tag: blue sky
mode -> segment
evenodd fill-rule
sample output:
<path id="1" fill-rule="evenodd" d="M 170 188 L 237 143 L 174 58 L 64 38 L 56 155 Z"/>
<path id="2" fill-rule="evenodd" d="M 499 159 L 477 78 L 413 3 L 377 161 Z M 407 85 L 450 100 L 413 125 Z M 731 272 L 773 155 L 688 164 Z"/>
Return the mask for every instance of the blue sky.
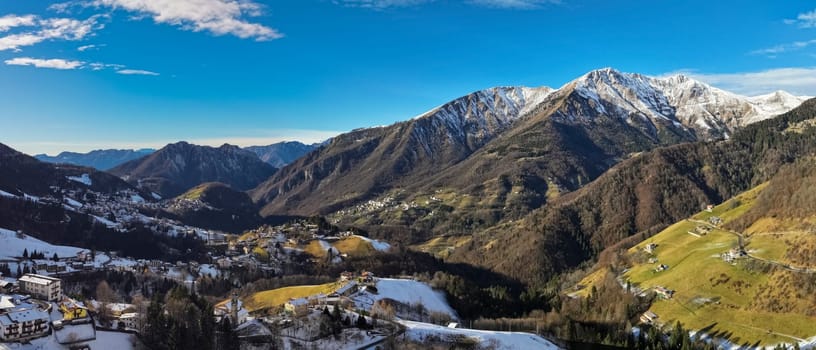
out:
<path id="1" fill-rule="evenodd" d="M 816 95 L 816 5 L 811 1 L 599 1 L 481 0 L 464 1 L 424 0 L 293 0 L 289 1 L 229 0 L 83 0 L 64 2 L 0 0 L 0 124 L 0 141 L 27 153 L 82 151 L 101 148 L 157 147 L 180 140 L 212 145 L 227 142 L 244 146 L 292 139 L 313 142 L 356 128 L 388 124 L 412 117 L 468 92 L 499 85 L 559 86 L 593 69 L 607 67 L 653 75 L 682 72 L 734 92 L 750 95 L 782 89 L 801 95 Z"/>

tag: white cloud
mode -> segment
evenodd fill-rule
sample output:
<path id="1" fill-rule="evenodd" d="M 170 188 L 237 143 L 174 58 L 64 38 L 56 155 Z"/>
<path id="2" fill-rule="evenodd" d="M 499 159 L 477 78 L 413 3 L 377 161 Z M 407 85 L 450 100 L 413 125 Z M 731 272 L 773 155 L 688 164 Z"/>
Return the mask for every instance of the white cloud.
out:
<path id="1" fill-rule="evenodd" d="M 370 9 L 381 10 L 390 8 L 416 6 L 435 1 L 436 0 L 333 0 L 333 3 L 349 7 L 369 8 Z M 560 0 L 467 0 L 466 3 L 477 6 L 507 9 L 536 9 L 546 4 L 557 4 L 561 2 Z"/>
<path id="2" fill-rule="evenodd" d="M 796 95 L 809 96 L 816 96 L 816 67 L 801 68 L 796 66 L 789 68 L 779 68 L 753 72 L 731 73 L 718 74 L 698 73 L 694 71 L 683 71 L 682 73 L 693 78 L 707 83 L 725 90 L 748 96 L 753 96 L 772 92 L 778 90 L 784 90 Z"/>
<path id="3" fill-rule="evenodd" d="M 90 44 L 92 45 L 84 45 L 77 48 L 77 51 L 83 52 L 88 50 L 97 48 L 97 45 Z"/>
<path id="4" fill-rule="evenodd" d="M 430 2 L 435 0 L 333 0 L 334 3 L 349 7 L 354 7 L 374 9 L 380 10 L 388 8 L 399 7 L 406 7 L 419 5 Z"/>
<path id="5" fill-rule="evenodd" d="M 560 3 L 560 0 L 471 0 L 467 2 L 474 5 L 496 8 L 511 9 L 536 9 L 546 4 L 556 4 Z"/>
<path id="6" fill-rule="evenodd" d="M 812 28 L 816 27 L 816 10 L 811 11 L 798 14 L 797 19 L 789 19 L 785 20 L 785 23 L 793 25 L 795 24 L 801 28 Z"/>
<path id="7" fill-rule="evenodd" d="M 91 34 L 95 30 L 100 29 L 104 26 L 98 23 L 99 14 L 84 20 L 79 20 L 68 18 L 54 18 L 42 19 L 35 16 L 31 16 L 32 26 L 37 28 L 26 32 L 10 34 L 0 38 L 0 51 L 11 50 L 19 52 L 21 47 L 30 46 L 49 40 L 53 40 L 57 39 L 71 41 L 81 40 Z"/>
<path id="8" fill-rule="evenodd" d="M 31 66 L 39 68 L 49 68 L 66 70 L 79 69 L 89 69 L 93 71 L 110 70 L 115 70 L 117 74 L 128 75 L 141 75 L 158 76 L 159 73 L 144 70 L 128 69 L 124 65 L 103 63 L 98 62 L 88 63 L 82 61 L 62 59 L 41 59 L 26 57 L 18 57 L 4 61 L 6 65 L 27 66 Z"/>
<path id="9" fill-rule="evenodd" d="M 36 21 L 36 16 L 32 15 L 19 16 L 10 14 L 2 17 L 0 17 L 0 32 L 4 32 L 16 27 L 27 26 L 31 26 L 35 25 Z"/>
<path id="10" fill-rule="evenodd" d="M 124 10 L 135 14 L 134 18 L 138 19 L 150 16 L 155 22 L 178 26 L 186 30 L 195 31 L 207 31 L 216 35 L 232 35 L 242 38 L 250 38 L 260 41 L 282 38 L 283 34 L 277 30 L 261 24 L 248 21 L 244 17 L 253 17 L 261 15 L 261 6 L 249 0 L 84 0 L 52 5 L 50 9 L 60 12 L 67 12 L 71 6 L 100 7 Z"/>
<path id="11" fill-rule="evenodd" d="M 154 76 L 158 76 L 161 74 L 154 72 L 145 70 L 131 69 L 121 69 L 116 71 L 117 74 L 128 75 L 143 75 Z"/>
<path id="12" fill-rule="evenodd" d="M 765 55 L 771 57 L 776 57 L 777 54 L 788 52 L 800 50 L 812 45 L 816 44 L 816 39 L 811 40 L 794 42 L 775 46 L 763 49 L 752 51 L 751 54 L 758 55 Z"/>
<path id="13" fill-rule="evenodd" d="M 116 64 L 110 64 L 95 62 L 97 63 L 91 63 L 87 65 L 87 67 L 94 71 L 97 71 L 105 69 L 111 69 L 120 70 L 126 68 L 124 65 Z"/>
<path id="14" fill-rule="evenodd" d="M 38 68 L 47 68 L 65 70 L 69 70 L 81 68 L 84 64 L 84 62 L 61 59 L 38 59 L 25 57 L 12 58 L 14 59 L 5 60 L 5 65 L 32 66 Z"/>

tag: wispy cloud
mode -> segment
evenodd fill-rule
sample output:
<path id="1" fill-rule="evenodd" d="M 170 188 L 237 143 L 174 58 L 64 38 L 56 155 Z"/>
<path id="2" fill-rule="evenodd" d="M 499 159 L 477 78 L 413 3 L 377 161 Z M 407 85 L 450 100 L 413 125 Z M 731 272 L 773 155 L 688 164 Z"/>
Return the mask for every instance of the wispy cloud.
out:
<path id="1" fill-rule="evenodd" d="M 206 31 L 216 35 L 232 35 L 242 38 L 250 38 L 260 41 L 282 38 L 283 34 L 277 30 L 258 23 L 251 22 L 245 17 L 256 17 L 262 13 L 262 6 L 248 0 L 84 0 L 52 5 L 50 9 L 64 13 L 74 6 L 106 8 L 131 12 L 136 14 L 135 18 L 150 17 L 157 23 L 168 24 L 181 27 L 183 29 L 197 32 Z"/>
<path id="2" fill-rule="evenodd" d="M 776 55 L 783 53 L 800 50 L 812 45 L 816 44 L 816 39 L 811 40 L 792 42 L 758 50 L 752 51 L 751 54 L 756 55 L 763 55 L 771 57 L 776 57 Z"/>
<path id="3" fill-rule="evenodd" d="M 415 6 L 434 1 L 435 0 L 334 0 L 333 3 L 349 7 L 367 8 L 380 10 L 390 8 Z"/>
<path id="4" fill-rule="evenodd" d="M 382 10 L 392 8 L 415 6 L 433 2 L 436 0 L 333 0 L 334 4 L 342 5 L 348 7 L 369 8 L 367 9 Z M 537 9 L 547 4 L 557 4 L 562 2 L 559 0 L 467 0 L 465 3 L 476 6 L 505 9 Z"/>
<path id="5" fill-rule="evenodd" d="M 793 67 L 789 68 L 781 68 L 752 72 L 731 73 L 719 74 L 700 73 L 692 70 L 678 72 L 707 83 L 725 90 L 748 96 L 753 96 L 772 92 L 778 90 L 784 90 L 796 95 L 816 96 L 816 67 Z"/>
<path id="6" fill-rule="evenodd" d="M 78 46 L 77 51 L 83 52 L 89 50 L 98 48 L 98 46 L 93 44 L 88 45 Z"/>
<path id="7" fill-rule="evenodd" d="M 43 59 L 27 57 L 18 57 L 3 61 L 6 65 L 23 66 L 30 66 L 38 68 L 47 68 L 64 70 L 85 69 L 89 69 L 93 71 L 110 70 L 115 70 L 116 74 L 129 75 L 138 75 L 157 76 L 161 74 L 152 71 L 133 69 L 127 69 L 125 65 L 95 62 L 91 63 L 87 63 L 82 61 L 56 58 L 47 59 Z"/>
<path id="8" fill-rule="evenodd" d="M 31 30 L 7 35 L 0 37 L 0 51 L 12 50 L 15 51 L 20 51 L 22 47 L 31 46 L 49 40 L 62 40 L 73 41 L 80 40 L 90 35 L 95 30 L 100 29 L 105 26 L 99 22 L 100 15 L 96 15 L 84 20 L 79 20 L 68 18 L 50 18 L 44 19 L 31 15 L 26 16 L 3 17 L 6 30 L 16 27 L 35 27 Z"/>
<path id="9" fill-rule="evenodd" d="M 794 19 L 786 19 L 785 24 L 796 25 L 802 28 L 812 28 L 816 27 L 816 10 L 807 12 L 801 13 Z"/>
<path id="10" fill-rule="evenodd" d="M 6 65 L 31 66 L 38 68 L 47 68 L 63 70 L 69 70 L 81 68 L 84 64 L 84 62 L 71 60 L 59 59 L 38 59 L 26 57 L 19 57 L 3 61 Z"/>
<path id="11" fill-rule="evenodd" d="M 116 71 L 117 74 L 128 75 L 143 75 L 154 76 L 158 76 L 161 74 L 154 72 L 145 70 L 131 69 L 121 69 Z"/>
<path id="12" fill-rule="evenodd" d="M 558 4 L 562 2 L 559 0 L 471 0 L 467 2 L 474 5 L 487 7 L 507 9 L 537 9 L 547 4 Z"/>

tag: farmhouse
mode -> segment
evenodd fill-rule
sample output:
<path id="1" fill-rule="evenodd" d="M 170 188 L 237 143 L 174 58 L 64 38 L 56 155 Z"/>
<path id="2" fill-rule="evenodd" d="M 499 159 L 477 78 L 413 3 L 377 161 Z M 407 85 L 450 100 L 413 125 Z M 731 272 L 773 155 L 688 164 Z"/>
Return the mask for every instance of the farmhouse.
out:
<path id="1" fill-rule="evenodd" d="M 645 251 L 650 254 L 653 254 L 658 245 L 654 243 L 648 243 L 644 248 Z"/>
<path id="2" fill-rule="evenodd" d="M 305 298 L 298 298 L 296 299 L 292 299 L 287 302 L 284 306 L 285 311 L 296 316 L 302 316 L 308 314 L 308 309 L 309 301 Z"/>
<path id="3" fill-rule="evenodd" d="M 650 311 L 648 311 L 641 315 L 640 320 L 642 323 L 649 324 L 653 324 L 656 320 L 658 317 L 656 314 Z"/>
<path id="4" fill-rule="evenodd" d="M 665 299 L 670 299 L 672 298 L 675 291 L 666 288 L 661 286 L 655 286 L 654 289 L 658 296 L 659 296 Z"/>
<path id="5" fill-rule="evenodd" d="M 22 293 L 30 294 L 41 298 L 48 301 L 57 301 L 62 298 L 61 281 L 60 279 L 51 277 L 33 274 L 26 274 L 18 280 L 20 289 Z"/>

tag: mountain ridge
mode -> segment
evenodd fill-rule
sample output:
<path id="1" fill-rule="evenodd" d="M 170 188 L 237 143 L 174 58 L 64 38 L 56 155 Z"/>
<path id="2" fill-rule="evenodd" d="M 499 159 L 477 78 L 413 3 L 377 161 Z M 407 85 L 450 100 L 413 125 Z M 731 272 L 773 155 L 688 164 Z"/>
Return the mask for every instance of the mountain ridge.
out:
<path id="1" fill-rule="evenodd" d="M 491 224 L 501 220 L 508 205 L 522 213 L 546 204 L 545 192 L 572 191 L 591 181 L 616 163 L 636 153 L 671 144 L 727 138 L 749 120 L 770 117 L 757 111 L 756 103 L 684 76 L 655 78 L 608 69 L 591 71 L 557 89 L 539 88 L 536 98 L 522 99 L 527 88 L 509 87 L 485 89 L 463 96 L 411 119 L 388 126 L 358 130 L 338 136 L 329 144 L 286 167 L 249 193 L 262 207 L 262 214 L 329 214 L 370 200 L 381 201 L 409 191 L 430 195 L 439 190 L 463 191 L 472 196 L 493 198 L 478 205 L 479 217 L 460 216 L 451 220 Z M 390 219 L 372 219 L 368 216 L 348 219 L 352 222 L 376 225 L 388 224 Z M 438 219 L 422 228 L 437 227 Z M 535 103 L 519 105 L 522 100 Z M 517 191 L 512 184 L 521 184 Z"/>
<path id="2" fill-rule="evenodd" d="M 182 141 L 168 145 L 148 156 L 125 163 L 110 170 L 111 173 L 120 177 L 133 184 L 150 190 L 165 198 L 174 197 L 197 185 L 207 182 L 222 182 L 238 190 L 246 190 L 253 187 L 274 173 L 277 169 L 262 161 L 253 153 L 236 146 L 225 144 L 219 147 L 199 146 Z"/>

